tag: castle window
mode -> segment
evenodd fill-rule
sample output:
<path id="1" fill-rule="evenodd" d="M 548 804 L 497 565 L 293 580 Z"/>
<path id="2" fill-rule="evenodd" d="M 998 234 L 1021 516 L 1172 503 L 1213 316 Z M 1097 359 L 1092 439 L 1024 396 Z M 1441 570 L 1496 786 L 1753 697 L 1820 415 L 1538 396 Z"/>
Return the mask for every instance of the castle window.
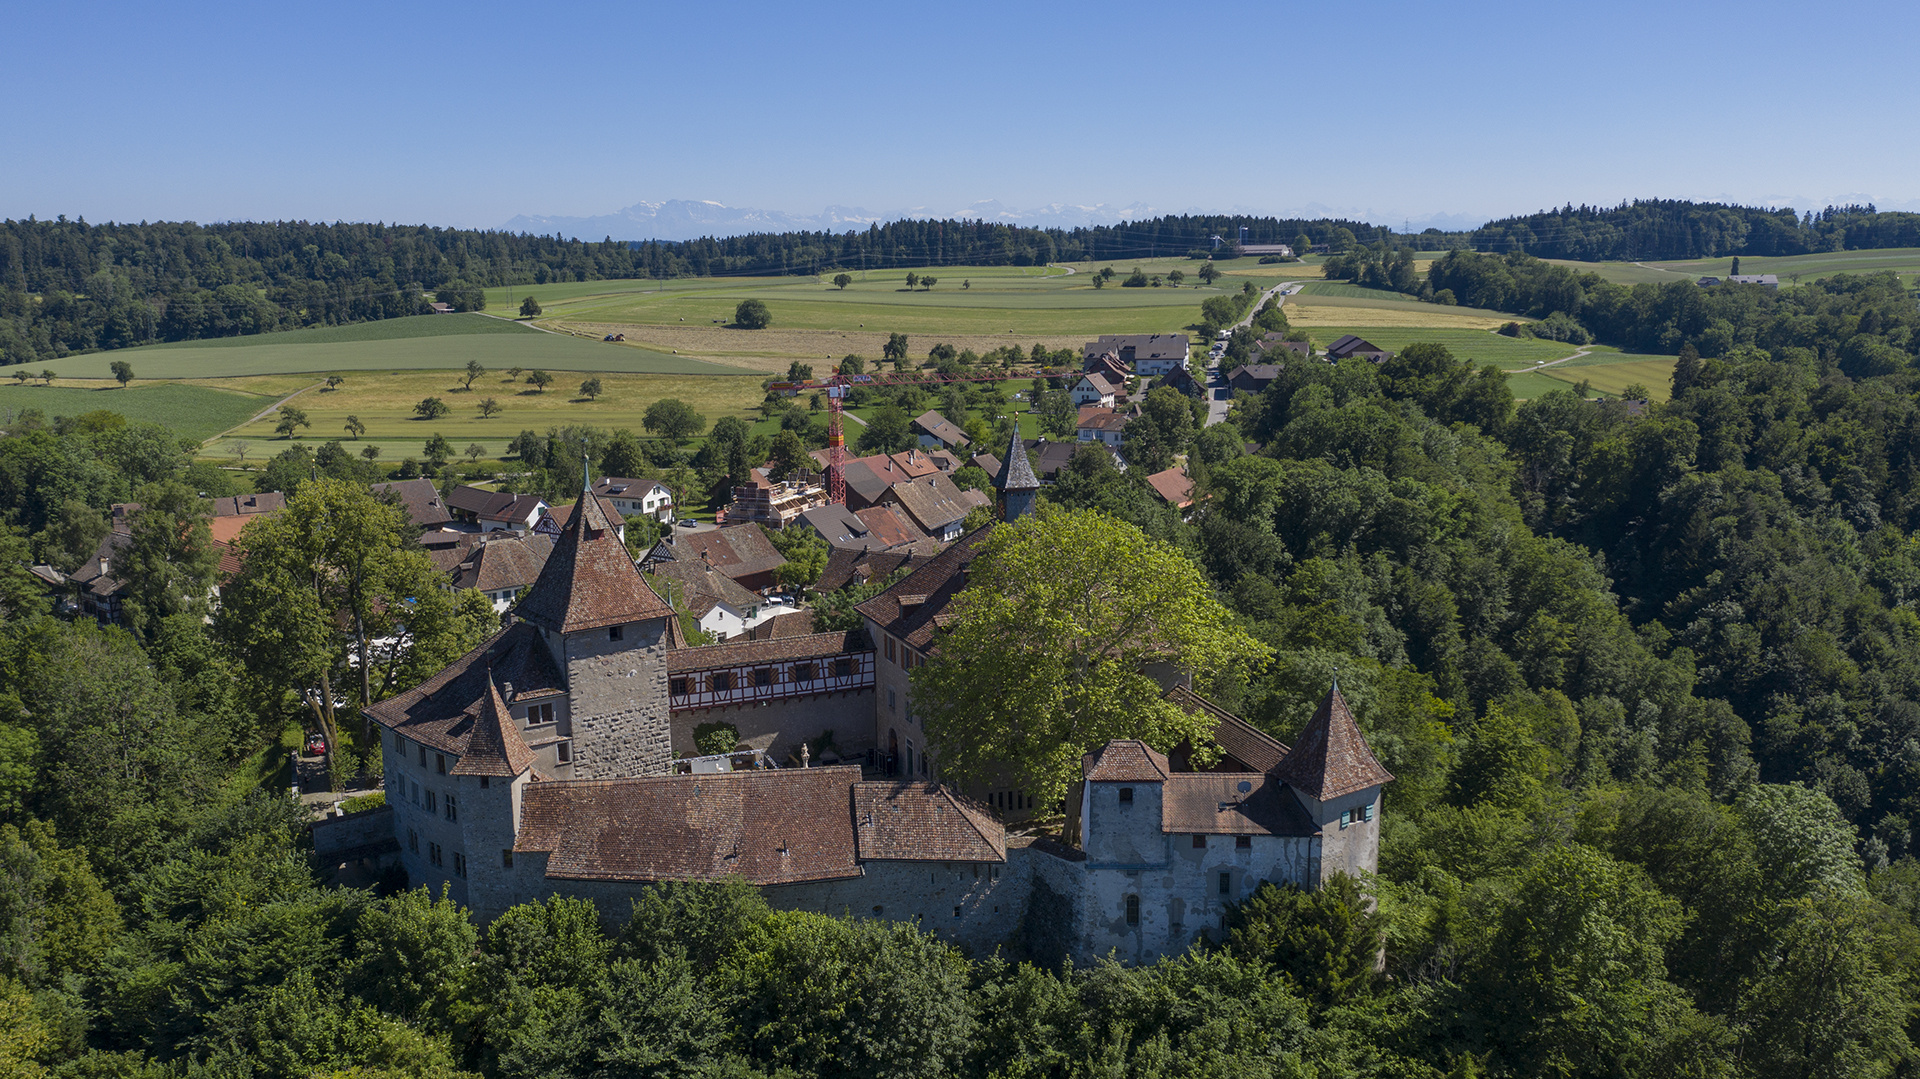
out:
<path id="1" fill-rule="evenodd" d="M 538 705 L 529 705 L 526 712 L 526 718 L 530 726 L 534 725 L 550 723 L 554 721 L 553 705 L 549 703 Z"/>
<path id="2" fill-rule="evenodd" d="M 1131 894 L 1126 897 L 1125 913 L 1126 923 L 1130 926 L 1137 926 L 1140 922 L 1140 897 L 1136 894 Z"/>
<path id="3" fill-rule="evenodd" d="M 419 847 L 417 833 L 414 829 L 408 829 L 408 845 L 411 852 L 417 854 L 419 851 Z"/>
<path id="4" fill-rule="evenodd" d="M 1236 849 L 1251 849 L 1252 845 L 1252 837 L 1249 835 L 1236 835 L 1235 842 Z"/>
<path id="5" fill-rule="evenodd" d="M 1207 837 L 1203 834 L 1193 834 L 1191 844 L 1193 849 L 1205 849 L 1207 846 Z"/>
<path id="6" fill-rule="evenodd" d="M 895 639 L 888 635 L 885 640 L 885 657 L 890 662 L 896 661 L 896 652 Z"/>
<path id="7" fill-rule="evenodd" d="M 437 793 L 431 790 L 426 790 L 424 794 L 424 808 L 429 813 L 435 812 L 437 808 Z"/>
<path id="8" fill-rule="evenodd" d="M 674 696 L 686 696 L 690 691 L 690 679 L 682 677 L 670 679 L 670 693 Z"/>
<path id="9" fill-rule="evenodd" d="M 435 756 L 435 768 L 436 774 L 446 775 L 446 764 L 445 755 L 436 753 Z"/>
<path id="10" fill-rule="evenodd" d="M 963 907 L 957 904 L 953 909 L 953 914 L 954 918 L 958 919 L 963 917 Z"/>
<path id="11" fill-rule="evenodd" d="M 458 821 L 456 801 L 454 796 L 450 793 L 445 796 L 444 803 L 444 817 L 449 821 Z"/>
<path id="12" fill-rule="evenodd" d="M 838 678 L 850 677 L 853 673 L 853 660 L 849 657 L 844 657 L 833 660 L 832 667 L 832 676 Z"/>
<path id="13" fill-rule="evenodd" d="M 608 628 L 608 639 L 611 641 L 618 641 L 623 639 L 623 627 L 617 625 Z"/>
<path id="14" fill-rule="evenodd" d="M 443 863 L 442 856 L 442 850 L 439 844 L 430 842 L 428 845 L 428 859 L 431 865 L 440 867 Z"/>
<path id="15" fill-rule="evenodd" d="M 556 742 L 556 759 L 559 764 L 569 764 L 571 758 L 569 741 Z"/>
<path id="16" fill-rule="evenodd" d="M 799 663 L 794 666 L 794 681 L 801 683 L 808 683 L 814 681 L 817 676 L 816 664 L 809 663 Z"/>
<path id="17" fill-rule="evenodd" d="M 480 787 L 483 789 L 488 789 L 490 785 L 489 781 L 490 777 L 484 775 L 480 777 Z"/>
<path id="18" fill-rule="evenodd" d="M 467 876 L 464 855 L 456 852 L 453 856 L 453 872 L 456 877 L 464 878 Z"/>
<path id="19" fill-rule="evenodd" d="M 1222 895 L 1229 895 L 1231 886 L 1231 873 L 1223 872 L 1218 875 L 1218 892 Z"/>
<path id="20" fill-rule="evenodd" d="M 753 670 L 753 684 L 757 687 L 767 687 L 773 685 L 773 672 L 771 667 L 760 667 Z"/>
<path id="21" fill-rule="evenodd" d="M 888 707 L 890 712 L 897 712 L 897 697 L 895 689 L 889 687 L 887 691 Z"/>
<path id="22" fill-rule="evenodd" d="M 880 905 L 875 905 L 872 909 L 873 914 L 876 916 L 882 915 L 884 908 Z"/>
<path id="23" fill-rule="evenodd" d="M 709 676 L 710 688 L 713 692 L 727 692 L 733 688 L 732 672 L 717 672 Z"/>
<path id="24" fill-rule="evenodd" d="M 419 763 L 423 768 L 426 764 L 426 751 L 424 744 L 418 745 Z"/>
<path id="25" fill-rule="evenodd" d="M 1340 828 L 1345 829 L 1351 825 L 1353 817 L 1353 812 L 1349 810 L 1342 813 L 1340 819 Z"/>
<path id="26" fill-rule="evenodd" d="M 1129 787 L 1121 787 L 1118 791 L 1118 800 L 1121 805 L 1131 805 L 1133 802 L 1133 788 Z"/>
<path id="27" fill-rule="evenodd" d="M 513 868 L 513 859 L 514 851 L 510 848 L 505 848 L 501 850 L 502 860 L 502 868 Z"/>
<path id="28" fill-rule="evenodd" d="M 1361 809 L 1362 816 L 1361 819 L 1365 821 L 1370 821 L 1374 819 L 1375 813 L 1375 808 L 1374 804 L 1370 803 Z"/>

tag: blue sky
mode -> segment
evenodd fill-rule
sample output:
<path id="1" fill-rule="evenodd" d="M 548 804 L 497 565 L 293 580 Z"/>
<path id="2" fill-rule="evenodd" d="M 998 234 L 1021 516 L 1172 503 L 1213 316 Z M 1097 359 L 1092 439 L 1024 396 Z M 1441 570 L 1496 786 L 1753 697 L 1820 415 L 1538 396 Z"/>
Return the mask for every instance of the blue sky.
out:
<path id="1" fill-rule="evenodd" d="M 812 214 L 831 204 L 883 211 L 994 200 L 1021 207 L 1060 203 L 1285 213 L 1323 207 L 1391 222 L 1437 214 L 1488 215 L 1643 196 L 1770 201 L 1860 197 L 1920 209 L 1920 140 L 1911 78 L 1920 11 L 1915 5 L 1390 3 L 840 3 L 215 4 L 40 3 L 9 9 L 10 60 L 0 70 L 7 115 L 0 147 L 0 217 L 66 214 L 91 220 L 312 218 L 494 226 L 517 214 L 592 214 L 675 197 Z"/>

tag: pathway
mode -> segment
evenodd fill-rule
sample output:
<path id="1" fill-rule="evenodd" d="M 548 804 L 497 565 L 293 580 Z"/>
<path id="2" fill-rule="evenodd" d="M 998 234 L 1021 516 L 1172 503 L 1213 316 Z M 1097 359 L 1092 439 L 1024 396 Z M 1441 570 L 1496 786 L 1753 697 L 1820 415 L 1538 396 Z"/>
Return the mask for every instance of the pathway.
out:
<path id="1" fill-rule="evenodd" d="M 1590 345 L 1582 347 L 1571 355 L 1554 360 L 1525 367 L 1510 369 L 1505 373 L 1522 373 L 1528 371 L 1536 371 L 1560 365 L 1583 357 L 1590 354 L 1595 347 Z"/>
<path id="2" fill-rule="evenodd" d="M 219 439 L 225 437 L 242 428 L 270 417 L 282 407 L 299 395 L 324 385 L 322 381 L 295 391 L 244 422 L 210 437 L 201 443 L 202 447 L 208 446 Z"/>

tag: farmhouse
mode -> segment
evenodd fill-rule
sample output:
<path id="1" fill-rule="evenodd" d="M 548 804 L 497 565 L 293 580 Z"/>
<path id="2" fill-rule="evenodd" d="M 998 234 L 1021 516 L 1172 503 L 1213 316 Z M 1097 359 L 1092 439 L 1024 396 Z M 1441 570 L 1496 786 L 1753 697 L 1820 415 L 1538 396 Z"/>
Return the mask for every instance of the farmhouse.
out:
<path id="1" fill-rule="evenodd" d="M 1177 367 L 1183 368 L 1189 365 L 1191 350 L 1190 339 L 1185 333 L 1177 334 L 1133 334 L 1105 335 L 1083 345 L 1083 355 L 1088 358 L 1109 354 L 1115 355 L 1122 366 L 1130 367 L 1134 374 L 1144 377 L 1160 376 Z"/>
<path id="2" fill-rule="evenodd" d="M 1098 406 L 1087 406 L 1080 409 L 1076 434 L 1080 442 L 1099 442 L 1113 448 L 1119 447 L 1129 417 L 1120 414 L 1111 409 Z"/>
<path id="3" fill-rule="evenodd" d="M 484 531 L 516 529 L 530 529 L 550 508 L 549 504 L 538 496 L 486 490 L 468 485 L 455 486 L 446 498 L 446 508 L 453 519 L 477 526 Z"/>
<path id="4" fill-rule="evenodd" d="M 1161 500 L 1181 511 L 1189 510 L 1194 504 L 1194 483 L 1180 466 L 1174 467 L 1145 477 L 1148 485 Z"/>
<path id="5" fill-rule="evenodd" d="M 1070 391 L 1070 398 L 1076 407 L 1095 405 L 1111 409 L 1115 404 L 1118 389 L 1103 376 L 1096 374 L 1082 375 Z"/>
<path id="6" fill-rule="evenodd" d="M 391 498 L 406 510 L 412 523 L 424 532 L 440 528 L 454 519 L 432 480 L 422 479 L 376 483 L 371 485 L 372 491 L 378 496 Z"/>
<path id="7" fill-rule="evenodd" d="M 959 449 L 970 445 L 971 441 L 966 434 L 936 411 L 929 410 L 912 420 L 912 427 L 919 437 L 920 447 L 928 449 L 948 448 Z"/>
<path id="8" fill-rule="evenodd" d="M 1239 365 L 1229 372 L 1226 380 L 1231 392 L 1237 393 L 1242 392 L 1256 395 L 1264 391 L 1269 384 L 1280 375 L 1282 368 L 1274 364 Z"/>
<path id="9" fill-rule="evenodd" d="M 672 492 L 663 483 L 620 477 L 605 477 L 593 485 L 593 494 L 609 501 L 614 509 L 623 517 L 646 516 L 662 523 L 671 523 L 674 519 Z"/>
<path id="10" fill-rule="evenodd" d="M 713 530 L 678 534 L 677 529 L 662 537 L 644 558 L 647 565 L 676 561 L 704 563 L 750 591 L 765 592 L 775 587 L 774 569 L 786 561 L 758 525 L 731 525 Z"/>
<path id="11" fill-rule="evenodd" d="M 1377 364 L 1394 355 L 1354 335 L 1348 334 L 1337 339 L 1325 350 L 1328 360 L 1336 362 L 1350 357 L 1367 360 Z"/>
<path id="12" fill-rule="evenodd" d="M 537 534 L 485 533 L 472 536 L 475 541 L 465 552 L 465 556 L 450 571 L 450 585 L 455 589 L 477 589 L 487 596 L 496 612 L 505 612 L 512 604 L 521 589 L 531 586 L 538 578 L 553 548 L 550 537 Z"/>

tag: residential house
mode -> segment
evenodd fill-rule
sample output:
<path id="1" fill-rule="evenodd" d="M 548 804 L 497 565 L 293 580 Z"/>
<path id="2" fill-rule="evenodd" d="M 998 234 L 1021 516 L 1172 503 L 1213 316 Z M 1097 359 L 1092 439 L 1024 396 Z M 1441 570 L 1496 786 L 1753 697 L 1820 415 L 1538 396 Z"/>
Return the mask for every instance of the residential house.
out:
<path id="1" fill-rule="evenodd" d="M 787 562 L 758 525 L 746 524 L 692 532 L 683 532 L 677 529 L 662 538 L 646 556 L 645 563 L 650 566 L 667 561 L 704 562 L 749 591 L 766 592 L 777 586 L 773 570 Z"/>
<path id="2" fill-rule="evenodd" d="M 885 550 L 926 540 L 927 536 L 902 512 L 896 512 L 897 507 L 884 505 L 852 511 L 841 505 L 830 504 L 809 511 L 801 516 L 800 523 L 822 537 L 834 549 L 844 548 L 854 550 Z"/>
<path id="3" fill-rule="evenodd" d="M 1174 368 L 1189 366 L 1191 350 L 1190 338 L 1183 333 L 1173 334 L 1129 334 L 1105 335 L 1083 346 L 1083 355 L 1089 357 L 1111 352 L 1137 376 L 1152 377 L 1163 375 Z"/>
<path id="4" fill-rule="evenodd" d="M 649 569 L 653 589 L 675 607 L 687 610 L 701 630 L 721 642 L 741 636 L 778 617 L 795 613 L 795 606 L 771 601 L 743 587 L 734 580 L 705 562 L 688 560 L 652 564 Z"/>
<path id="5" fill-rule="evenodd" d="M 936 556 L 944 547 L 938 541 L 924 539 L 890 550 L 836 548 L 830 553 L 827 565 L 810 590 L 823 594 L 878 580 L 884 580 L 901 569 L 913 569 Z"/>
<path id="6" fill-rule="evenodd" d="M 445 502 L 430 479 L 419 478 L 410 480 L 375 483 L 370 488 L 377 496 L 390 497 L 405 509 L 412 523 L 423 532 L 438 529 L 454 520 Z"/>
<path id="7" fill-rule="evenodd" d="M 1147 477 L 1147 482 L 1157 496 L 1170 505 L 1183 512 L 1191 508 L 1194 503 L 1194 483 L 1179 465 Z"/>
<path id="8" fill-rule="evenodd" d="M 962 449 L 970 444 L 971 440 L 961 429 L 943 417 L 939 412 L 930 410 L 912 420 L 912 429 L 918 433 L 920 447 L 928 449 L 942 448 Z"/>
<path id="9" fill-rule="evenodd" d="M 846 505 L 855 511 L 888 502 L 887 493 L 894 484 L 915 478 L 914 471 L 926 475 L 939 471 L 927 460 L 923 472 L 917 463 L 921 460 L 911 453 L 898 455 L 878 454 L 845 462 L 842 470 L 846 488 Z"/>
<path id="10" fill-rule="evenodd" d="M 1125 427 L 1130 418 L 1111 409 L 1090 405 L 1080 409 L 1077 427 L 1077 437 L 1079 442 L 1099 442 L 1117 450 L 1121 443 Z"/>
<path id="11" fill-rule="evenodd" d="M 593 493 L 610 501 L 614 509 L 623 517 L 648 516 L 661 523 L 671 523 L 674 519 L 674 501 L 671 491 L 661 482 L 620 477 L 605 477 L 593 485 Z"/>
<path id="12" fill-rule="evenodd" d="M 1336 362 L 1350 357 L 1366 360 L 1378 364 L 1391 357 L 1393 353 L 1375 346 L 1361 338 L 1348 334 L 1340 337 L 1327 348 L 1325 355 L 1329 361 Z"/>
<path id="13" fill-rule="evenodd" d="M 1194 398 L 1205 398 L 1208 394 L 1208 387 L 1205 379 L 1194 375 L 1190 368 L 1177 368 L 1161 377 L 1160 384 L 1168 386 L 1187 396 Z"/>
<path id="14" fill-rule="evenodd" d="M 965 517 L 974 508 L 991 504 L 991 499 L 982 492 L 960 489 L 942 474 L 896 483 L 890 490 L 890 501 L 906 512 L 909 517 L 928 537 L 949 543 L 960 536 Z"/>
<path id="15" fill-rule="evenodd" d="M 1282 368 L 1276 364 L 1252 364 L 1237 366 L 1228 373 L 1226 381 L 1231 393 L 1243 392 L 1256 395 L 1262 393 L 1268 385 L 1280 375 Z"/>
<path id="16" fill-rule="evenodd" d="M 829 494 L 824 475 L 799 469 L 782 480 L 774 481 L 766 467 L 751 469 L 749 482 L 733 487 L 733 499 L 722 512 L 720 520 L 723 524 L 750 522 L 778 529 L 784 529 L 808 510 L 827 504 Z"/>
<path id="17" fill-rule="evenodd" d="M 505 613 L 522 589 L 529 587 L 538 579 L 553 549 L 552 539 L 548 536 L 534 533 L 520 534 L 496 532 L 478 534 L 460 562 L 453 566 L 449 575 L 451 587 L 457 590 L 477 589 L 487 596 L 496 612 Z"/>
<path id="18" fill-rule="evenodd" d="M 1242 257 L 1254 257 L 1277 256 L 1284 259 L 1293 257 L 1294 252 L 1292 246 L 1288 244 L 1264 244 L 1242 243 L 1239 250 Z"/>
<path id="19" fill-rule="evenodd" d="M 1268 332 L 1253 344 L 1253 353 L 1263 361 L 1282 365 L 1287 358 L 1294 357 L 1304 360 L 1312 358 L 1313 350 L 1310 342 L 1286 340 L 1282 334 L 1275 332 Z"/>
<path id="20" fill-rule="evenodd" d="M 1116 352 L 1103 352 L 1096 355 L 1088 356 L 1084 361 L 1083 374 L 1096 374 L 1103 377 L 1112 385 L 1118 387 L 1124 386 L 1133 373 L 1127 366 L 1121 363 Z"/>
<path id="21" fill-rule="evenodd" d="M 1088 374 L 1081 377 L 1070 390 L 1070 399 L 1075 406 L 1097 405 L 1108 408 L 1114 407 L 1119 391 L 1117 387 L 1103 376 L 1096 374 Z"/>
<path id="22" fill-rule="evenodd" d="M 531 529 L 551 508 L 545 500 L 535 495 L 523 495 L 500 491 L 490 491 L 467 485 L 461 485 L 454 488 L 445 498 L 446 507 L 453 518 L 487 531 Z"/>

